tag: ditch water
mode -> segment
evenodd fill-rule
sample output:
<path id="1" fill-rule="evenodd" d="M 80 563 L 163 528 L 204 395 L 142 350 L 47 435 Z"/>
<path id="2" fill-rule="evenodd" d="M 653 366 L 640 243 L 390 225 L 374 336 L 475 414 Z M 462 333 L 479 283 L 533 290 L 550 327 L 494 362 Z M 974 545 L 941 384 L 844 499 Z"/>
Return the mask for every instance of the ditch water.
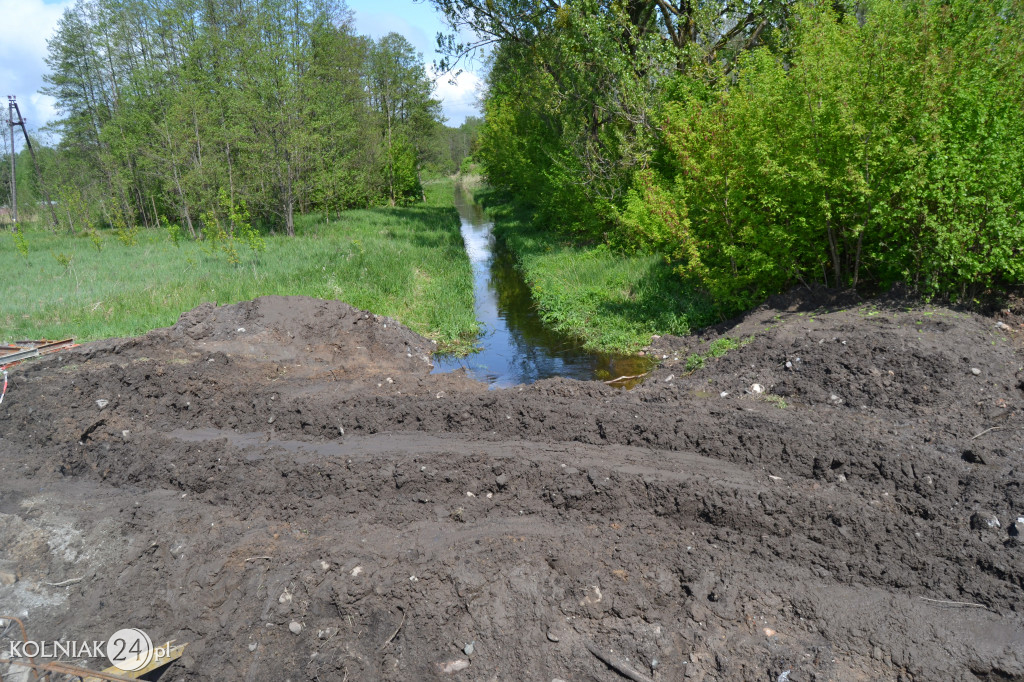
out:
<path id="1" fill-rule="evenodd" d="M 493 223 L 488 220 L 482 207 L 473 201 L 470 192 L 456 185 L 455 204 L 461 219 L 461 231 L 473 270 L 476 317 L 480 324 L 479 351 L 464 357 L 435 355 L 433 373 L 444 373 L 464 368 L 469 376 L 488 383 L 494 388 L 530 383 L 544 378 L 560 376 L 584 380 L 600 380 L 627 387 L 638 383 L 638 379 L 611 380 L 626 376 L 633 377 L 648 371 L 653 363 L 645 357 L 585 351 L 579 339 L 553 332 L 544 325 L 536 309 L 528 287 L 515 265 L 513 256 L 492 233 Z"/>

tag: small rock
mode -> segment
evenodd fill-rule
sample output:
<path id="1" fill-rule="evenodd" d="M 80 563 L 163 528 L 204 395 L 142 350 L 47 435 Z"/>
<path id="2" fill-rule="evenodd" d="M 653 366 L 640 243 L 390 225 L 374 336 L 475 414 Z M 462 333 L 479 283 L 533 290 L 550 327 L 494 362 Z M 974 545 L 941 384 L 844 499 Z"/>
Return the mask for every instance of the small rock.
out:
<path id="1" fill-rule="evenodd" d="M 1009 524 L 1008 529 L 1008 534 L 1012 537 L 1019 537 L 1024 536 L 1024 517 L 1018 517 L 1014 522 Z"/>
<path id="2" fill-rule="evenodd" d="M 750 391 L 755 394 L 759 394 L 763 393 L 765 389 L 762 385 L 756 383 L 751 385 Z"/>
<path id="3" fill-rule="evenodd" d="M 475 649 L 475 642 L 470 642 L 466 644 L 463 650 L 467 656 L 471 656 Z"/>
<path id="4" fill-rule="evenodd" d="M 350 574 L 352 577 L 356 577 L 361 574 L 364 570 L 362 566 L 356 566 L 351 570 Z"/>
<path id="5" fill-rule="evenodd" d="M 729 393 L 725 391 L 720 392 L 720 396 L 721 398 L 725 398 L 728 397 Z"/>
<path id="6" fill-rule="evenodd" d="M 793 368 L 793 364 L 791 361 L 787 361 L 784 366 L 788 369 L 792 369 Z"/>
<path id="7" fill-rule="evenodd" d="M 127 441 L 130 437 L 130 431 L 126 429 L 127 430 L 122 430 L 122 436 L 125 441 Z"/>
<path id="8" fill-rule="evenodd" d="M 495 481 L 499 488 L 504 488 L 508 483 L 508 475 L 503 474 L 496 477 Z"/>
<path id="9" fill-rule="evenodd" d="M 970 519 L 970 528 L 976 530 L 986 530 L 1000 527 L 1001 525 L 997 517 L 993 513 L 982 511 L 973 513 Z"/>
<path id="10" fill-rule="evenodd" d="M 258 647 L 258 643 L 256 642 L 251 642 L 248 646 L 250 652 L 255 651 Z"/>
<path id="11" fill-rule="evenodd" d="M 247 330 L 243 327 L 239 327 L 236 331 L 238 333 L 243 333 Z"/>
<path id="12" fill-rule="evenodd" d="M 290 603 L 293 599 L 292 595 L 289 590 L 285 589 L 285 590 L 279 597 L 279 603 L 282 604 Z"/>
<path id="13" fill-rule="evenodd" d="M 428 503 L 430 500 L 428 496 L 424 493 L 419 493 L 413 498 L 418 502 L 422 504 Z"/>
<path id="14" fill-rule="evenodd" d="M 971 373 L 976 376 L 980 375 L 982 371 L 978 368 L 971 368 Z"/>
<path id="15" fill-rule="evenodd" d="M 839 396 L 835 394 L 831 394 L 829 400 L 832 403 L 838 405 L 843 403 L 843 400 Z"/>
<path id="16" fill-rule="evenodd" d="M 776 635 L 777 633 L 774 629 L 766 627 L 764 629 L 763 627 L 763 632 L 766 637 L 772 637 Z"/>
<path id="17" fill-rule="evenodd" d="M 440 671 L 445 674 L 451 674 L 469 668 L 470 662 L 464 659 L 457 659 L 455 660 L 449 661 L 438 664 Z"/>
<path id="18" fill-rule="evenodd" d="M 6 586 L 10 586 L 17 582 L 18 577 L 15 573 L 11 572 L 4 571 L 0 571 L 0 585 Z"/>
<path id="19" fill-rule="evenodd" d="M 880 647 L 875 646 L 872 651 L 872 658 L 876 660 L 882 660 L 882 652 Z"/>
<path id="20" fill-rule="evenodd" d="M 297 635 L 303 630 L 301 624 L 296 621 L 292 621 L 288 627 L 290 632 Z"/>
<path id="21" fill-rule="evenodd" d="M 322 560 L 320 562 L 320 566 L 323 571 L 327 571 L 330 569 L 331 565 L 330 563 Z"/>
<path id="22" fill-rule="evenodd" d="M 996 327 L 1001 330 L 1006 331 L 1011 329 L 1010 326 L 1000 321 L 996 322 Z"/>
<path id="23" fill-rule="evenodd" d="M 100 410 L 104 409 L 109 403 L 109 401 L 105 399 L 97 399 L 95 402 L 97 406 Z"/>

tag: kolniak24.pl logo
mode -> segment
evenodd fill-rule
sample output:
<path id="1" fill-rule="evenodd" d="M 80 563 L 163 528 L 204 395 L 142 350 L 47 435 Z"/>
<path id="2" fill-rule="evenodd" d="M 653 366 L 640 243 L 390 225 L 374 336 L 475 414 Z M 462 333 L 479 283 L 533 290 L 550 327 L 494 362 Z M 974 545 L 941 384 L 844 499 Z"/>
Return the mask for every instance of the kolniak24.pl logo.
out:
<path id="1" fill-rule="evenodd" d="M 151 639 L 147 633 L 139 629 L 127 628 L 116 631 L 107 641 L 10 641 L 6 657 L 11 659 L 26 658 L 107 658 L 114 667 L 125 672 L 141 671 L 155 659 L 167 657 L 167 647 L 154 647 Z"/>

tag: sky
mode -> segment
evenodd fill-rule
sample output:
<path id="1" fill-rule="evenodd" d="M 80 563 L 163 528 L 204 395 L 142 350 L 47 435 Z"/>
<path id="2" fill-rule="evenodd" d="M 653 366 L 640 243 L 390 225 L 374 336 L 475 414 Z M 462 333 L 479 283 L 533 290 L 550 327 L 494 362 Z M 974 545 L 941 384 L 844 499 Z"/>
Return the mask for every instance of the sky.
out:
<path id="1" fill-rule="evenodd" d="M 30 128 L 39 128 L 58 116 L 53 99 L 40 93 L 46 68 L 47 42 L 65 8 L 73 4 L 74 0 L 0 0 L 0 17 L 4 18 L 5 30 L 0 37 L 0 103 L 6 105 L 5 95 L 16 95 L 22 113 Z M 349 8 L 354 11 L 356 28 L 359 33 L 378 38 L 392 31 L 403 34 L 423 55 L 428 68 L 438 56 L 435 51 L 437 32 L 447 30 L 441 17 L 431 5 L 422 1 L 402 0 L 349 0 Z M 443 111 L 450 125 L 459 126 L 468 115 L 477 115 L 476 94 L 480 81 L 474 72 L 466 70 L 453 86 L 445 75 L 436 78 L 436 97 L 442 101 Z"/>

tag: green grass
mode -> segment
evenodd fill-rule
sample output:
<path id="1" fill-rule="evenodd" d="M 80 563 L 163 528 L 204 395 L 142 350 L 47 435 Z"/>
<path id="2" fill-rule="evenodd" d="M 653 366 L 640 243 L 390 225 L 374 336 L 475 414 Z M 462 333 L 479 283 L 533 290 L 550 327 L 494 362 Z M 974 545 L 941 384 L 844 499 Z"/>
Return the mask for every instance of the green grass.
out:
<path id="1" fill-rule="evenodd" d="M 752 335 L 738 340 L 728 337 L 722 337 L 711 342 L 708 347 L 708 351 L 704 354 L 698 353 L 692 353 L 686 358 L 685 369 L 686 373 L 692 373 L 704 368 L 707 361 L 715 358 L 719 358 L 725 355 L 730 351 L 748 344 L 752 342 L 754 338 Z"/>
<path id="2" fill-rule="evenodd" d="M 685 287 L 661 256 L 645 254 L 629 255 L 616 252 L 603 245 L 583 245 L 571 242 L 565 236 L 533 226 L 527 213 L 507 204 L 489 207 L 495 222 L 495 232 L 514 253 L 543 321 L 557 331 L 581 338 L 589 350 L 630 353 L 647 346 L 654 334 L 688 334 L 692 329 L 715 322 L 715 313 L 708 298 Z M 477 194 L 486 204 L 491 198 L 485 189 Z"/>
<path id="3" fill-rule="evenodd" d="M 427 185 L 428 202 L 410 207 L 353 210 L 334 216 L 328 225 L 321 214 L 296 218 L 297 237 L 266 235 L 266 250 L 258 254 L 239 244 L 240 263 L 232 266 L 224 253 L 210 250 L 205 244 L 184 239 L 175 247 L 166 230 L 139 230 L 137 246 L 125 246 L 112 232 L 101 231 L 101 250 L 86 236 L 57 235 L 41 229 L 26 229 L 27 257 L 21 255 L 12 232 L 0 233 L 0 259 L 5 295 L 0 314 L 0 341 L 27 338 L 63 338 L 72 336 L 81 341 L 138 334 L 174 323 L 180 314 L 206 301 L 226 304 L 270 294 L 299 295 L 342 300 L 360 308 L 395 318 L 418 332 L 436 340 L 441 350 L 464 353 L 472 348 L 478 330 L 474 313 L 472 273 L 459 230 L 459 221 L 452 202 L 452 181 L 438 181 Z"/>

